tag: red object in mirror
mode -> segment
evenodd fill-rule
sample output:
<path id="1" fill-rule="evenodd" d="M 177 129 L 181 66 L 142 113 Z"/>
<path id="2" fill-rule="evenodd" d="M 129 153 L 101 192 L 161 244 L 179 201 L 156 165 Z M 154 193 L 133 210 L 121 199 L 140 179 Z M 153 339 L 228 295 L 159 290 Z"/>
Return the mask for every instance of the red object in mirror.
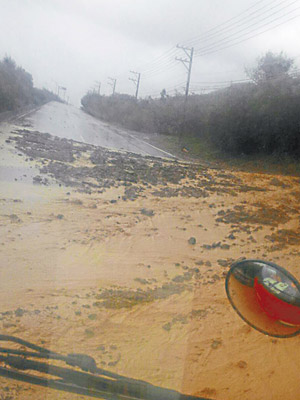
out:
<path id="1" fill-rule="evenodd" d="M 300 334 L 300 285 L 297 279 L 293 276 L 285 269 L 271 262 L 259 260 L 243 260 L 235 263 L 231 266 L 226 278 L 226 292 L 231 305 L 240 317 L 253 328 L 269 336 L 284 338 L 292 337 Z"/>
<path id="2" fill-rule="evenodd" d="M 256 290 L 256 293 L 259 304 L 263 311 L 271 318 L 284 324 L 295 326 L 300 326 L 300 307 L 288 303 L 284 301 L 279 298 L 269 290 L 264 284 L 259 282 L 257 276 L 254 281 L 254 286 Z"/>

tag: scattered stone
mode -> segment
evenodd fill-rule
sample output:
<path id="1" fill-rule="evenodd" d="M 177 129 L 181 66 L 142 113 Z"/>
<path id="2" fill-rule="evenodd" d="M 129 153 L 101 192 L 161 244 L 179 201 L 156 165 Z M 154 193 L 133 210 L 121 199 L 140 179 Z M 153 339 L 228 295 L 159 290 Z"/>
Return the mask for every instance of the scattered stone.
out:
<path id="1" fill-rule="evenodd" d="M 19 216 L 15 214 L 11 214 L 8 216 L 11 222 L 14 223 L 19 223 L 23 221 L 18 217 Z"/>
<path id="2" fill-rule="evenodd" d="M 224 250 L 229 250 L 230 249 L 230 245 L 226 244 L 223 244 L 219 247 Z"/>
<path id="3" fill-rule="evenodd" d="M 94 336 L 95 334 L 93 330 L 88 328 L 86 328 L 85 331 L 86 336 L 89 337 L 89 338 Z"/>
<path id="4" fill-rule="evenodd" d="M 172 326 L 171 322 L 169 322 L 165 324 L 161 327 L 165 330 L 168 331 L 170 331 Z"/>
<path id="5" fill-rule="evenodd" d="M 196 244 L 196 240 L 195 237 L 190 237 L 188 241 L 189 244 L 191 245 L 195 245 Z"/>
<path id="6" fill-rule="evenodd" d="M 300 230 L 299 228 L 295 230 L 289 229 L 281 229 L 276 232 L 275 232 L 270 235 L 265 235 L 265 239 L 273 243 L 276 243 L 276 245 L 272 246 L 271 250 L 273 251 L 277 250 L 281 250 L 286 247 L 292 245 L 292 246 L 296 245 L 299 246 L 300 242 Z"/>
<path id="7" fill-rule="evenodd" d="M 82 200 L 78 199 L 72 199 L 71 201 L 70 199 L 70 204 L 77 205 L 83 205 L 83 204 Z"/>
<path id="8" fill-rule="evenodd" d="M 44 177 L 43 179 L 40 175 L 36 175 L 38 176 L 33 177 L 33 183 L 35 184 L 48 185 L 49 183 L 49 182 L 48 178 Z"/>
<path id="9" fill-rule="evenodd" d="M 218 348 L 222 345 L 222 341 L 220 340 L 213 340 L 212 345 L 211 343 L 211 347 L 212 349 L 216 349 Z"/>
<path id="10" fill-rule="evenodd" d="M 251 208 L 244 205 L 238 205 L 234 206 L 232 210 L 228 209 L 224 215 L 219 216 L 215 221 L 230 224 L 236 223 L 240 228 L 245 227 L 244 223 L 251 224 L 255 224 L 271 226 L 276 226 L 280 223 L 284 223 L 289 222 L 290 218 L 288 214 L 284 209 L 280 208 L 276 208 L 268 206 L 262 203 L 256 203 L 251 206 Z M 249 228 L 247 231 L 250 234 Z"/>
<path id="11" fill-rule="evenodd" d="M 171 280 L 174 282 L 184 282 L 185 280 L 184 276 L 182 275 L 178 275 L 176 276 Z"/>
<path id="12" fill-rule="evenodd" d="M 27 311 L 23 310 L 25 309 L 19 308 L 15 310 L 15 316 L 18 317 L 22 317 L 25 313 Z"/>
<path id="13" fill-rule="evenodd" d="M 290 186 L 291 185 L 287 185 L 283 182 L 278 179 L 278 178 L 275 177 L 270 180 L 269 184 L 273 186 L 285 188 L 289 188 Z"/>
<path id="14" fill-rule="evenodd" d="M 218 394 L 217 393 L 216 389 L 207 387 L 206 387 L 198 394 L 200 394 L 207 397 L 208 396 L 212 397 L 213 395 L 214 397 Z"/>
<path id="15" fill-rule="evenodd" d="M 141 211 L 140 209 L 141 214 L 151 217 L 155 215 L 154 211 L 149 209 L 142 208 Z"/>
<path id="16" fill-rule="evenodd" d="M 139 278 L 135 278 L 134 281 L 138 282 L 143 285 L 145 285 L 149 283 L 147 279 Z"/>
<path id="17" fill-rule="evenodd" d="M 16 327 L 16 324 L 8 322 L 3 322 L 3 328 L 9 328 Z"/>
<path id="18" fill-rule="evenodd" d="M 230 267 L 230 266 L 233 262 L 234 260 L 230 258 L 231 259 L 221 259 L 217 260 L 218 264 L 223 267 Z"/>
<path id="19" fill-rule="evenodd" d="M 247 362 L 246 362 L 242 360 L 240 360 L 237 364 L 238 367 L 242 369 L 248 368 L 246 367 L 248 366 Z"/>

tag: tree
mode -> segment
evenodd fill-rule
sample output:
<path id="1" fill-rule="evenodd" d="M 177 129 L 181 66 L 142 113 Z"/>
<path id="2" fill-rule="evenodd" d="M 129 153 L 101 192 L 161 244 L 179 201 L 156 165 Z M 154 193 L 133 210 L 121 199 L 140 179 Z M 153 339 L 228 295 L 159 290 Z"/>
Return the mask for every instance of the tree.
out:
<path id="1" fill-rule="evenodd" d="M 291 58 L 289 58 L 282 52 L 275 54 L 269 51 L 263 56 L 258 59 L 256 67 L 250 69 L 246 69 L 246 72 L 250 79 L 252 79 L 256 84 L 261 83 L 272 80 L 283 79 L 286 77 L 290 77 L 290 74 L 295 70 L 294 64 L 294 60 Z"/>
<path id="2" fill-rule="evenodd" d="M 161 93 L 160 91 L 160 97 L 161 95 L 160 99 L 164 101 L 166 100 L 167 96 L 167 94 L 166 89 L 162 89 Z"/>
<path id="3" fill-rule="evenodd" d="M 19 109 L 24 106 L 29 104 L 33 105 L 42 104 L 52 100 L 60 100 L 54 94 L 48 91 L 37 89 L 33 87 L 33 80 L 31 74 L 27 72 L 21 67 L 17 66 L 14 60 L 7 56 L 1 61 L 0 59 L 0 112 L 5 111 L 11 111 Z"/>

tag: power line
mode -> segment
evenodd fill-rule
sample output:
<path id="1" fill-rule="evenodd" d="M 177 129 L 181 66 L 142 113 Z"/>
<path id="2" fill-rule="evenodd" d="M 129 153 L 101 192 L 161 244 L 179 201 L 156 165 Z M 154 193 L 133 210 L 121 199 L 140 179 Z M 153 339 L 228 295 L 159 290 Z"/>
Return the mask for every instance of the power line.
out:
<path id="1" fill-rule="evenodd" d="M 233 37 L 234 38 L 229 40 L 234 40 L 236 35 L 248 29 L 257 25 L 266 20 L 272 16 L 282 11 L 295 3 L 299 1 L 300 0 L 295 0 L 287 6 L 284 7 L 272 13 L 260 20 L 248 26 L 246 26 L 242 29 L 238 30 L 238 31 L 226 36 L 222 39 L 213 43 L 197 49 L 197 53 L 208 50 L 213 47 L 221 45 L 223 41 L 224 42 L 227 43 L 229 38 Z M 298 9 L 299 9 L 299 7 L 293 10 L 292 10 L 287 13 L 276 18 L 271 21 L 267 22 L 267 23 L 257 27 L 257 28 L 250 30 L 250 33 L 261 27 L 265 26 L 285 16 Z M 246 34 L 248 33 L 247 31 Z"/>
<path id="2" fill-rule="evenodd" d="M 235 84 L 250 83 L 254 83 L 251 78 L 243 78 L 239 79 L 223 81 L 195 82 L 190 86 L 190 92 L 194 92 L 209 91 L 224 89 L 229 87 Z M 183 82 L 171 88 L 166 88 L 167 93 L 170 94 L 174 92 L 178 94 L 178 89 L 180 86 L 184 92 L 185 87 L 185 83 Z M 291 77 L 295 77 L 299 76 L 300 70 L 299 68 L 295 68 L 292 72 L 287 75 Z M 272 78 L 267 81 L 275 81 L 279 78 L 286 75 L 285 73 L 282 73 L 273 78 Z M 151 95 L 159 95 L 161 91 L 159 92 L 157 91 L 150 94 Z"/>
<path id="3" fill-rule="evenodd" d="M 147 76 L 151 76 L 156 75 L 163 72 L 166 68 L 170 68 L 173 64 L 173 59 L 165 59 L 160 61 L 158 64 L 154 65 L 151 67 L 143 71 Z M 233 24 L 216 32 L 209 35 L 204 35 L 204 38 L 201 38 L 200 42 L 203 42 L 206 36 L 216 35 L 219 32 L 232 29 L 232 25 L 233 26 L 252 15 L 257 13 L 271 4 L 269 3 L 264 6 L 253 12 L 249 15 L 239 20 Z M 244 14 L 247 10 L 251 9 L 255 6 L 261 2 L 259 2 L 250 7 L 246 10 L 238 15 L 232 18 L 228 21 L 218 26 L 226 24 L 230 21 L 236 19 L 240 15 Z M 279 6 L 283 3 L 286 3 L 284 1 L 270 8 L 266 11 L 259 15 L 262 15 L 271 10 Z M 165 58 L 169 53 L 174 54 L 175 49 L 171 48 L 165 54 Z M 216 28 L 212 28 L 209 32 L 214 31 Z M 212 45 L 212 44 L 206 46 L 208 47 Z M 282 11 L 282 9 L 278 11 L 276 12 Z M 149 62 L 148 65 L 152 65 Z M 224 41 L 226 38 L 221 40 Z M 250 21 L 253 19 L 251 17 Z M 237 25 L 241 26 L 242 24 Z M 215 44 L 217 43 L 213 43 L 213 45 Z M 195 38 L 194 41 L 195 43 Z"/>
<path id="4" fill-rule="evenodd" d="M 193 85 L 191 89 L 192 92 L 196 92 L 203 91 L 203 90 L 210 91 L 228 88 L 235 84 L 250 83 L 254 83 L 252 79 L 248 78 L 249 79 L 245 79 L 226 81 L 196 82 Z M 295 77 L 299 76 L 300 69 L 295 69 L 290 73 L 287 75 L 290 77 Z M 275 81 L 279 78 L 286 75 L 287 74 L 283 73 L 267 80 L 270 81 Z"/>
<path id="5" fill-rule="evenodd" d="M 183 92 L 185 88 L 185 82 L 181 82 L 181 83 L 174 85 L 176 86 L 168 87 L 164 87 L 161 89 L 165 89 L 167 93 L 169 93 L 173 91 L 178 91 L 180 87 L 181 88 Z M 147 96 L 156 96 L 160 95 L 162 90 L 156 90 L 158 91 L 154 91 L 147 94 Z"/>
<path id="6" fill-rule="evenodd" d="M 284 21 L 263 31 L 259 32 L 258 33 L 251 36 L 245 38 L 237 42 L 233 42 L 233 43 L 223 47 L 215 49 L 213 48 L 205 52 L 196 54 L 195 56 L 198 57 L 208 55 L 236 45 L 241 43 L 258 36 L 271 30 L 275 29 L 280 26 L 286 23 L 299 17 L 300 15 L 300 14 L 299 14 Z M 270 22 L 274 22 L 282 17 L 278 18 L 277 18 Z M 246 35 L 244 34 L 236 38 L 237 39 Z M 268 24 L 265 24 L 261 27 L 269 25 L 269 22 Z M 248 33 L 251 33 L 255 31 L 256 30 L 253 30 Z M 291 13 L 291 12 L 288 13 L 284 15 L 285 16 Z M 294 11 L 300 8 L 299 6 L 297 9 L 293 10 Z M 228 41 L 231 42 L 232 40 Z"/>
<path id="7" fill-rule="evenodd" d="M 150 77 L 154 75 L 161 73 L 167 68 L 173 67 L 172 69 L 174 69 L 174 54 L 177 52 L 176 47 L 172 47 L 168 49 L 168 50 L 149 62 L 141 65 L 138 69 L 142 72 L 144 76 Z M 254 7 L 261 2 L 257 2 L 246 10 L 234 17 L 229 20 L 230 21 L 225 22 L 226 23 L 237 18 L 238 16 L 243 14 Z M 216 29 L 214 28 L 209 31 Z M 223 24 L 220 25 L 224 25 L 224 23 Z M 124 76 L 124 74 L 121 75 Z"/>
<path id="8" fill-rule="evenodd" d="M 228 22 L 233 20 L 244 13 L 249 10 L 249 8 L 242 13 L 237 16 L 232 18 L 228 21 L 213 28 L 201 35 L 199 35 L 193 39 L 188 42 L 192 45 L 196 45 L 196 43 L 208 41 L 215 36 L 219 36 L 224 33 L 231 30 L 244 24 L 246 19 L 246 23 L 253 20 L 253 19 L 257 19 L 268 12 L 279 6 L 283 3 L 287 3 L 287 0 L 282 1 L 278 4 L 268 9 L 261 13 L 259 12 L 269 6 L 270 4 L 274 4 L 274 0 L 272 1 L 268 3 L 247 15 L 242 18 L 238 19 L 237 21 L 226 26 Z M 222 29 L 216 29 L 221 26 L 225 26 Z M 255 3 L 251 8 L 257 5 L 258 3 Z M 261 6 L 261 1 L 259 3 Z M 252 16 L 252 18 L 248 18 Z M 259 14 L 260 15 L 254 15 Z"/>
<path id="9" fill-rule="evenodd" d="M 198 82 L 194 82 L 193 85 L 193 89 L 195 89 L 194 85 L 199 87 L 199 86 L 203 87 L 203 85 L 206 85 L 206 87 L 209 87 L 209 85 L 213 86 L 222 85 L 230 85 L 234 84 L 243 83 L 253 82 L 253 79 L 249 78 L 242 78 L 244 79 L 239 79 L 224 81 L 212 81 L 206 82 L 208 81 Z M 287 75 L 290 77 L 295 77 L 299 76 L 300 69 L 299 68 L 295 68 L 292 72 L 287 74 L 285 73 L 280 74 L 275 76 L 275 77 L 268 79 L 268 81 L 275 81 L 279 78 L 284 76 Z"/>
<path id="10" fill-rule="evenodd" d="M 173 59 L 165 63 L 152 69 L 151 71 L 145 72 L 142 74 L 148 77 L 150 77 L 154 75 L 156 75 L 167 69 L 165 68 L 170 68 L 174 69 L 174 66 L 178 65 L 176 64 L 174 58 L 171 58 Z"/>
<path id="11" fill-rule="evenodd" d="M 184 94 L 185 84 L 185 82 L 182 83 L 182 84 L 174 86 L 175 87 L 164 87 L 160 90 L 154 91 L 147 94 L 147 96 L 155 96 L 160 95 L 163 89 L 165 89 L 167 94 L 175 91 L 180 91 L 178 90 L 182 89 L 182 94 Z"/>
<path id="12" fill-rule="evenodd" d="M 153 64 L 159 62 L 163 59 L 167 57 L 169 57 L 170 53 L 174 52 L 174 50 L 176 50 L 175 46 L 173 46 L 166 51 L 161 54 L 150 61 L 147 62 L 138 66 L 138 69 L 144 72 L 145 71 L 149 68 L 149 64 L 151 68 L 152 63 Z"/>
<path id="13" fill-rule="evenodd" d="M 229 80 L 225 81 L 213 81 L 205 82 L 207 81 L 198 82 L 194 82 L 193 85 L 211 84 L 220 84 L 237 83 L 253 81 L 249 78 L 244 78 L 246 79 Z"/>
<path id="14" fill-rule="evenodd" d="M 177 63 L 167 68 L 169 69 L 162 69 L 151 75 L 143 75 L 143 79 L 149 81 L 149 80 L 153 80 L 153 78 L 155 78 L 163 74 L 167 74 L 170 75 L 170 73 L 176 70 L 177 70 L 176 76 L 181 79 L 185 78 L 186 74 L 180 67 L 178 63 Z"/>
<path id="15" fill-rule="evenodd" d="M 176 51 L 176 47 L 172 47 L 153 60 L 139 67 L 139 69 L 144 75 L 149 76 L 156 75 L 161 72 L 167 68 L 169 68 L 174 65 L 174 58 L 172 57 Z M 258 4 L 261 4 L 261 1 L 256 3 L 245 10 L 241 13 L 234 17 L 224 23 L 220 24 L 219 26 L 226 24 L 244 14 L 249 10 L 253 8 Z M 259 12 L 262 9 L 268 6 L 271 3 L 269 3 L 263 7 L 262 7 L 255 11 L 255 13 Z M 206 33 L 216 30 L 216 28 L 212 28 Z"/>
<path id="16" fill-rule="evenodd" d="M 176 47 L 172 47 L 172 48 L 162 54 L 153 60 L 145 64 L 144 63 L 144 68 L 141 67 L 136 69 L 143 73 L 144 78 L 146 75 L 147 77 L 152 76 L 153 72 L 155 75 L 157 72 L 161 72 L 163 70 L 169 65 L 175 64 L 174 59 L 174 55 L 177 51 Z M 123 73 L 122 76 L 124 75 Z"/>
<path id="17" fill-rule="evenodd" d="M 253 8 L 257 5 L 262 3 L 263 1 L 260 0 L 260 1 L 255 2 L 254 4 L 245 10 L 231 18 L 208 30 L 203 33 L 199 35 L 197 35 L 190 39 L 186 41 L 184 41 L 185 44 L 189 46 L 193 45 L 196 40 L 200 37 L 205 37 L 211 33 L 212 32 L 225 25 L 229 23 Z"/>
<path id="18" fill-rule="evenodd" d="M 239 37 L 234 37 L 236 34 L 241 32 L 264 21 L 277 13 L 282 11 L 296 2 L 295 0 L 294 2 L 290 3 L 286 6 L 281 8 L 273 13 L 249 26 L 249 25 L 241 30 L 222 39 L 221 41 L 213 43 L 202 48 L 197 50 L 198 52 L 197 56 L 201 55 L 199 53 L 201 50 L 206 52 L 214 50 L 217 51 L 219 47 L 223 44 L 230 43 L 229 38 L 232 37 L 231 41 L 237 40 L 244 35 L 237 36 Z M 158 68 L 152 73 L 152 76 L 163 72 L 161 72 L 164 68 L 168 67 L 173 64 L 170 62 L 167 64 L 162 65 Z M 279 19 L 282 18 L 295 11 L 295 9 L 283 15 L 278 18 L 276 18 L 266 24 L 261 25 L 256 28 L 257 29 L 261 28 L 269 24 L 274 22 Z M 270 11 L 275 8 L 286 2 L 281 2 L 278 4 L 270 8 L 265 12 L 260 14 L 260 16 L 265 14 L 265 13 Z M 256 14 L 263 9 L 270 5 L 270 2 L 263 7 L 261 7 L 250 14 L 251 15 Z M 243 12 L 238 15 L 244 14 L 247 10 L 251 9 L 259 3 L 255 3 L 255 4 Z M 245 35 L 251 33 L 256 30 L 252 30 L 243 34 Z M 228 21 L 226 23 L 233 20 L 237 18 L 238 16 L 232 18 Z M 249 23 L 253 18 L 249 20 L 246 22 Z M 241 19 L 240 20 L 236 22 L 241 22 Z M 237 25 L 241 27 L 241 24 Z M 228 30 L 229 27 L 225 28 Z M 242 20 L 245 20 L 245 16 L 244 18 Z M 176 68 L 174 66 L 172 69 Z M 224 25 L 224 23 L 220 25 Z M 211 30 L 212 32 L 214 28 Z M 276 27 L 271 27 L 274 28 Z"/>
<path id="19" fill-rule="evenodd" d="M 296 0 L 286 6 L 281 8 L 273 13 L 255 23 L 231 35 L 226 37 L 220 41 L 213 43 L 202 48 L 202 53 L 198 48 L 198 52 L 197 56 L 203 55 L 210 54 L 243 42 L 244 41 L 260 35 L 270 30 L 274 29 L 283 24 L 293 19 L 299 17 L 297 16 L 293 17 L 267 29 L 263 31 L 249 37 L 244 37 L 246 36 L 285 17 L 293 12 L 295 12 L 298 8 L 292 10 L 284 14 L 279 17 L 272 20 L 265 24 L 260 23 L 267 19 L 268 19 L 277 13 L 282 11 L 296 2 Z M 160 64 L 156 69 L 152 70 L 152 74 L 146 76 L 147 78 L 155 76 L 163 73 L 165 68 L 168 67 L 168 72 L 169 72 L 177 67 L 170 61 L 166 64 Z M 248 32 L 245 32 L 241 35 L 234 37 L 237 34 L 258 24 L 261 24 L 254 29 L 253 29 Z M 271 4 L 269 3 L 263 7 L 261 7 L 249 15 L 256 14 L 264 8 Z M 254 7 L 260 3 L 255 3 L 255 4 L 243 12 L 238 15 L 243 14 Z M 285 2 L 281 2 L 274 7 L 269 8 L 267 11 L 271 11 Z M 237 18 L 237 16 L 230 19 L 227 23 Z M 266 11 L 260 14 L 260 16 L 264 15 Z M 239 38 L 243 38 L 238 42 L 236 42 Z M 237 22 L 241 22 L 241 18 L 240 20 Z M 209 31 L 213 31 L 214 28 Z M 225 43 L 228 46 L 224 46 Z M 229 40 L 230 36 L 232 38 Z M 248 23 L 250 22 L 248 19 Z M 220 25 L 224 25 L 224 23 Z"/>
<path id="20" fill-rule="evenodd" d="M 168 61 L 173 58 L 174 55 L 177 51 L 176 47 L 171 48 L 173 49 L 169 49 L 169 50 L 158 57 L 147 63 L 144 68 L 139 68 L 143 73 L 151 71 L 154 68 L 156 68 L 162 64 L 165 63 L 166 59 Z"/>
<path id="21" fill-rule="evenodd" d="M 293 8 L 287 12 L 284 12 L 300 0 L 288 1 L 284 0 L 276 4 L 274 1 L 269 1 L 263 5 L 264 0 L 256 2 L 245 10 L 235 16 L 200 35 L 198 35 L 184 43 L 197 44 L 195 51 L 195 56 L 198 57 L 212 54 L 244 42 L 276 28 L 300 16 L 300 15 L 295 15 L 290 18 L 286 19 L 289 15 L 296 12 L 300 7 Z M 179 48 L 173 46 L 138 69 L 140 72 L 135 74 L 143 74 L 143 79 L 148 80 L 159 75 L 170 73 L 179 67 L 174 58 Z M 212 85 L 219 85 L 238 82 L 247 82 L 252 80 L 242 79 L 240 80 L 211 82 Z M 177 61 L 181 61 L 186 67 L 192 66 L 192 56 L 189 61 L 188 55 L 186 59 L 176 57 Z M 190 69 L 186 86 L 186 95 L 188 95 L 191 75 Z M 116 78 L 108 78 L 112 81 L 109 83 L 113 88 L 115 94 Z M 137 85 L 137 79 L 129 78 L 131 80 Z M 205 84 L 204 82 L 197 82 L 192 85 Z M 185 46 L 180 46 L 181 50 L 189 47 Z M 279 17 L 273 18 L 272 17 L 280 13 Z M 175 86 L 171 91 L 177 90 Z M 136 97 L 139 89 L 139 88 L 137 87 Z M 218 40 L 218 36 L 223 36 Z M 200 43 L 203 46 L 199 47 Z"/>

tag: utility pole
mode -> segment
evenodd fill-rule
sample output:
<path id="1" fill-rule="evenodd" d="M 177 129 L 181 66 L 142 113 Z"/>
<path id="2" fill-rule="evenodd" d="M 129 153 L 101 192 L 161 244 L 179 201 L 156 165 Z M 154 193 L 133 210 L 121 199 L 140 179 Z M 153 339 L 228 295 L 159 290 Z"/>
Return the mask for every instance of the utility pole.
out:
<path id="1" fill-rule="evenodd" d="M 141 73 L 135 72 L 133 71 L 131 71 L 129 72 L 135 76 L 135 78 L 129 78 L 129 80 L 133 81 L 136 87 L 136 91 L 135 95 L 136 99 L 138 98 L 138 94 L 140 83 L 140 81 Z"/>
<path id="2" fill-rule="evenodd" d="M 191 77 L 191 73 L 193 58 L 194 48 L 189 48 L 184 46 L 180 46 L 178 43 L 176 47 L 184 51 L 186 58 L 180 58 L 176 57 L 175 59 L 178 61 L 182 62 L 187 71 L 187 80 L 185 92 L 185 99 L 183 107 L 183 119 L 178 138 L 180 146 L 182 146 L 182 136 L 184 131 L 185 133 L 186 129 L 186 119 L 187 103 L 189 91 L 190 81 Z"/>
<path id="3" fill-rule="evenodd" d="M 107 83 L 111 86 L 112 86 L 113 90 L 113 94 L 112 92 L 113 96 L 115 93 L 115 91 L 117 79 L 109 77 L 108 79 L 111 81 Z"/>
<path id="4" fill-rule="evenodd" d="M 64 91 L 64 99 L 62 100 L 65 100 L 66 90 L 67 90 L 66 87 L 65 87 L 58 85 L 58 98 L 60 95 L 60 89 Z"/>
<path id="5" fill-rule="evenodd" d="M 96 83 L 98 90 L 97 91 L 99 96 L 100 94 L 101 84 L 102 83 L 98 81 L 94 82 Z"/>
<path id="6" fill-rule="evenodd" d="M 190 80 L 191 78 L 191 72 L 193 59 L 194 47 L 190 48 L 178 45 L 176 47 L 183 50 L 186 55 L 187 58 L 180 58 L 176 57 L 175 59 L 178 61 L 182 62 L 188 73 L 187 78 L 186 88 L 185 93 L 186 101 L 189 93 Z"/>

